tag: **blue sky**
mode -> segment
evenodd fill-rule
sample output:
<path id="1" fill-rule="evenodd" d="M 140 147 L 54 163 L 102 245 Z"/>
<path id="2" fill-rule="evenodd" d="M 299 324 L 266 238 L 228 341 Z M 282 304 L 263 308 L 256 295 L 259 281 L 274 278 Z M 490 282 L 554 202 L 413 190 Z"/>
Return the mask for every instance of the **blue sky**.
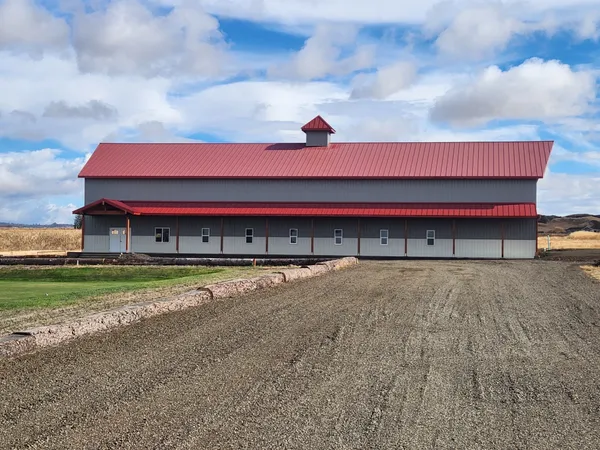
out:
<path id="1" fill-rule="evenodd" d="M 76 175 L 99 141 L 210 141 L 255 142 L 297 141 L 303 139 L 300 126 L 320 113 L 337 129 L 337 141 L 424 141 L 552 139 L 556 142 L 548 171 L 538 187 L 539 211 L 546 214 L 600 213 L 600 117 L 598 95 L 600 68 L 600 0 L 539 0 L 480 2 L 470 0 L 403 2 L 392 0 L 121 0 L 0 0 L 0 221 L 31 223 L 72 222 L 71 211 L 83 203 L 83 185 Z"/>

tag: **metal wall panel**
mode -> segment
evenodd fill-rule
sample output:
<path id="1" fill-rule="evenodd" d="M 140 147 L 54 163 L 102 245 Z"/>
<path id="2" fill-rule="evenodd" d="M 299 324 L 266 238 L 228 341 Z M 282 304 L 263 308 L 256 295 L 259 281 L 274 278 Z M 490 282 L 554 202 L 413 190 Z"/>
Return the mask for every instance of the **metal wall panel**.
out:
<path id="1" fill-rule="evenodd" d="M 404 237 L 405 219 L 361 219 L 361 223 L 360 256 L 405 257 L 405 246 Z M 388 245 L 381 245 L 380 236 L 380 230 L 388 229 Z"/>
<path id="2" fill-rule="evenodd" d="M 224 254 L 239 254 L 264 255 L 266 248 L 265 236 L 266 226 L 265 218 L 245 217 L 238 218 L 225 218 L 224 223 Z M 253 241 L 250 245 L 246 243 L 245 232 L 246 228 L 254 228 L 254 234 Z"/>
<path id="3" fill-rule="evenodd" d="M 330 133 L 325 131 L 318 131 L 320 132 L 312 131 L 308 131 L 306 134 L 306 147 L 327 147 L 330 143 Z"/>
<path id="4" fill-rule="evenodd" d="M 311 255 L 311 220 L 304 218 L 269 218 L 269 255 Z M 291 228 L 298 229 L 298 235 L 297 244 L 290 244 L 289 232 Z"/>
<path id="5" fill-rule="evenodd" d="M 505 258 L 512 259 L 531 259 L 535 257 L 536 245 L 535 240 L 505 240 L 504 247 L 505 245 Z"/>
<path id="6" fill-rule="evenodd" d="M 84 251 L 92 253 L 105 253 L 109 252 L 109 236 L 108 232 L 104 235 L 91 235 L 86 232 L 84 239 Z"/>
<path id="7" fill-rule="evenodd" d="M 131 230 L 132 230 L 130 251 L 137 253 L 176 253 L 176 221 L 174 217 L 170 217 L 162 216 L 158 217 L 136 216 L 131 217 Z M 163 242 L 157 243 L 155 237 L 155 227 L 166 227 L 170 228 L 170 233 L 169 242 Z"/>
<path id="8" fill-rule="evenodd" d="M 180 238 L 179 253 L 208 254 L 216 254 L 220 253 L 220 244 L 221 222 L 220 218 L 210 217 L 179 217 L 179 228 Z M 209 228 L 210 234 L 208 243 L 202 243 L 202 228 Z"/>
<path id="9" fill-rule="evenodd" d="M 88 204 L 101 198 L 136 201 L 238 201 L 317 202 L 464 202 L 509 203 L 536 202 L 536 180 L 248 180 L 238 179 L 222 180 L 178 179 L 85 179 L 85 203 Z"/>
<path id="10" fill-rule="evenodd" d="M 456 239 L 455 246 L 455 257 L 460 258 L 485 258 L 499 259 L 502 255 L 502 247 L 501 239 L 495 239 L 489 238 L 487 239 Z"/>
<path id="11" fill-rule="evenodd" d="M 455 258 L 501 258 L 501 222 L 504 226 L 505 239 L 504 250 L 505 258 L 533 258 L 535 251 L 535 220 L 525 219 L 500 220 L 496 219 L 456 219 Z M 452 257 L 452 219 L 408 219 L 408 257 Z M 360 256 L 404 257 L 404 219 L 364 219 L 360 221 Z M 131 240 L 130 251 L 141 253 L 176 253 L 176 217 L 155 217 L 133 216 L 131 220 Z M 358 254 L 358 219 L 335 219 L 315 218 L 314 245 L 315 255 L 339 256 L 352 256 Z M 311 220 L 306 218 L 269 218 L 269 254 L 274 255 L 306 256 L 311 254 Z M 266 218 L 224 218 L 224 254 L 265 255 Z M 179 221 L 180 253 L 197 254 L 218 254 L 220 250 L 220 218 L 180 217 Z M 109 228 L 126 226 L 125 216 L 87 216 L 84 241 L 84 252 L 109 252 Z M 169 227 L 171 232 L 170 243 L 155 243 L 155 227 Z M 289 228 L 297 228 L 299 233 L 297 246 L 289 243 Z M 379 234 L 381 229 L 389 229 L 389 242 L 387 246 L 380 244 Z M 343 230 L 343 243 L 339 246 L 334 244 L 334 231 L 337 227 Z M 436 237 L 434 246 L 427 246 L 426 230 L 435 230 Z M 245 244 L 245 228 L 254 228 L 253 244 Z M 211 229 L 209 243 L 201 243 L 201 231 L 203 227 Z"/>
<path id="12" fill-rule="evenodd" d="M 537 226 L 536 219 L 513 219 L 509 220 L 505 220 L 505 240 L 527 240 L 535 242 L 537 238 Z"/>
<path id="13" fill-rule="evenodd" d="M 452 239 L 435 239 L 435 245 L 429 247 L 425 238 L 421 239 L 414 239 L 408 238 L 408 248 L 407 257 L 420 257 L 443 258 L 453 258 L 452 247 Z"/>
<path id="14" fill-rule="evenodd" d="M 342 256 L 353 256 L 357 255 L 358 247 L 358 221 L 355 219 L 320 219 L 315 221 L 315 232 L 314 245 L 315 255 Z M 335 245 L 334 240 L 334 229 L 343 229 L 343 234 L 342 245 Z"/>
<path id="15" fill-rule="evenodd" d="M 407 257 L 453 257 L 452 246 L 452 220 L 446 219 L 408 219 L 408 230 Z M 435 242 L 433 246 L 427 245 L 427 230 L 435 230 Z"/>
<path id="16" fill-rule="evenodd" d="M 85 216 L 84 243 L 84 250 L 82 251 L 93 253 L 105 253 L 109 252 L 109 231 L 111 227 L 126 227 L 126 218 L 123 214 L 118 216 Z"/>

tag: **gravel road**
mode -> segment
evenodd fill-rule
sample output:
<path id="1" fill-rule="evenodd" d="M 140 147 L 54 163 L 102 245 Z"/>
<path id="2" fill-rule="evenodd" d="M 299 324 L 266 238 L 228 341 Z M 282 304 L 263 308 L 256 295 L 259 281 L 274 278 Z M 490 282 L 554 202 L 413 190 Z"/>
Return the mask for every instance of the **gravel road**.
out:
<path id="1" fill-rule="evenodd" d="M 82 339 L 71 344 L 0 363 L 0 448 L 183 448 L 202 449 L 231 448 L 379 449 L 414 448 L 598 448 L 600 441 L 600 283 L 586 277 L 576 266 L 558 262 L 447 262 L 405 261 L 397 262 L 363 262 L 357 267 L 247 296 L 157 318 L 105 335 Z"/>

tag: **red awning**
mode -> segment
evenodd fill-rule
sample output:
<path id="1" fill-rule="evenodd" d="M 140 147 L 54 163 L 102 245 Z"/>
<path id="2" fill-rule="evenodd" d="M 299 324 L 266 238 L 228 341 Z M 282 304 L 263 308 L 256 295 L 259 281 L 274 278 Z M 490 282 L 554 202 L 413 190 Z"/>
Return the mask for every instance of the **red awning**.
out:
<path id="1" fill-rule="evenodd" d="M 301 203 L 211 202 L 144 202 L 101 199 L 74 211 L 75 214 L 103 215 L 118 212 L 136 215 L 203 216 L 294 216 L 319 217 L 370 217 L 437 218 L 537 218 L 536 204 L 532 203 L 504 204 L 436 203 Z"/>

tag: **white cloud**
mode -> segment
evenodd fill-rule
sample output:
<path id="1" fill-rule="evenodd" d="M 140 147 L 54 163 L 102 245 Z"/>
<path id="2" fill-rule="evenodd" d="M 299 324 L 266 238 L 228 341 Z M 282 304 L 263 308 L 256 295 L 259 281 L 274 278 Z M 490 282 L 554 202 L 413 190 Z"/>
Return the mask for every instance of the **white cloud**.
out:
<path id="1" fill-rule="evenodd" d="M 594 73 L 586 71 L 573 71 L 569 66 L 558 61 L 545 62 L 537 58 L 533 58 L 516 67 L 503 71 L 496 66 L 490 67 L 477 76 L 470 84 L 457 86 L 438 99 L 431 112 L 431 118 L 435 121 L 467 126 L 480 125 L 499 119 L 543 119 L 575 116 L 585 113 L 596 98 L 596 82 Z"/>
<path id="2" fill-rule="evenodd" d="M 436 41 L 436 46 L 441 53 L 456 58 L 472 58 L 476 59 L 488 56 L 496 51 L 504 49 L 514 35 L 528 30 L 533 31 L 532 26 L 528 26 L 521 20 L 508 14 L 508 8 L 499 3 L 493 3 L 470 8 L 466 8 L 459 11 L 450 24 L 438 37 Z"/>
<path id="3" fill-rule="evenodd" d="M 600 12 L 596 11 L 596 12 L 588 14 L 582 18 L 580 23 L 575 29 L 578 36 L 582 39 L 590 39 L 596 41 L 600 40 Z"/>
<path id="4" fill-rule="evenodd" d="M 372 66 L 374 56 L 374 46 L 358 46 L 350 56 L 341 57 L 343 50 L 354 47 L 359 29 L 355 26 L 341 25 L 325 25 L 321 24 L 316 26 L 314 33 L 305 43 L 304 47 L 292 56 L 290 60 L 280 65 L 273 66 L 269 70 L 269 75 L 276 77 L 281 77 L 289 79 L 308 80 L 321 78 L 327 75 L 343 75 Z"/>
<path id="5" fill-rule="evenodd" d="M 41 57 L 45 49 L 63 49 L 68 45 L 69 35 L 69 28 L 63 19 L 55 17 L 42 7 L 35 4 L 34 0 L 5 0 L 0 2 L 0 51 L 5 50 L 27 53 L 32 56 Z"/>
<path id="6" fill-rule="evenodd" d="M 555 143 L 553 150 L 551 160 L 551 165 L 563 161 L 569 161 L 581 163 L 590 166 L 590 168 L 595 167 L 600 167 L 600 150 L 582 151 L 570 151 Z"/>
<path id="7" fill-rule="evenodd" d="M 50 223 L 55 222 L 72 223 L 70 213 L 73 209 L 68 199 L 77 198 L 82 198 L 83 190 L 82 180 L 78 179 L 77 175 L 84 163 L 85 157 L 70 159 L 63 157 L 60 150 L 52 149 L 4 153 L 0 153 L 0 210 L 0 221 L 16 223 Z M 58 205 L 48 198 L 59 199 L 66 199 L 67 205 Z"/>
<path id="8" fill-rule="evenodd" d="M 126 76 L 112 77 L 101 74 L 82 74 L 78 72 L 74 57 L 62 58 L 48 55 L 38 62 L 22 56 L 0 53 L 0 128 L 0 135 L 8 137 L 39 139 L 49 138 L 57 140 L 71 148 L 87 151 L 107 135 L 121 128 L 135 127 L 142 123 L 156 121 L 172 125 L 182 120 L 181 113 L 172 107 L 167 97 L 173 82 L 162 78 L 147 79 L 139 76 Z M 56 114 L 56 105 L 63 105 L 72 113 L 82 113 L 76 121 L 69 117 L 57 117 L 57 114 L 43 115 L 52 104 Z M 26 121 L 9 113 L 14 110 L 26 112 L 36 120 Z M 97 121 L 100 105 L 102 121 Z M 109 108 L 115 114 L 107 114 Z"/>
<path id="9" fill-rule="evenodd" d="M 241 82 L 214 86 L 197 93 L 173 100 L 173 105 L 185 118 L 181 131 L 192 132 L 201 130 L 219 135 L 228 140 L 237 141 L 262 141 L 271 142 L 280 140 L 291 141 L 305 139 L 299 127 L 322 112 L 318 104 L 348 99 L 348 91 L 335 84 L 327 82 L 296 83 L 274 82 Z"/>
<path id="10" fill-rule="evenodd" d="M 352 99 L 366 98 L 384 99 L 409 86 L 415 81 L 417 72 L 416 65 L 410 62 L 401 61 L 378 69 L 374 75 L 358 74 L 353 81 L 354 87 L 350 96 Z"/>
<path id="11" fill-rule="evenodd" d="M 79 12 L 75 17 L 73 31 L 73 42 L 79 66 L 82 71 L 112 74 L 132 74 L 148 76 L 181 76 L 187 74 L 206 76 L 212 76 L 220 74 L 225 56 L 218 20 L 207 14 L 192 1 L 183 2 L 165 16 L 154 15 L 149 9 L 137 0 L 113 0 L 102 10 L 89 13 Z"/>
<path id="12" fill-rule="evenodd" d="M 438 0 L 426 0 L 406 2 L 399 2 L 395 0 L 356 0 L 350 2 L 346 0 L 227 0 L 198 0 L 208 13 L 222 16 L 266 22 L 276 22 L 290 24 L 311 24 L 325 21 L 343 23 L 388 24 L 422 24 L 427 21 L 429 12 L 438 13 L 445 2 Z M 571 0 L 567 3 L 563 0 L 525 0 L 508 4 L 526 20 L 530 21 L 539 19 L 549 11 L 558 11 L 561 17 L 565 16 L 571 19 L 574 16 L 583 17 L 587 11 L 598 7 L 598 0 Z M 454 0 L 446 10 L 457 11 L 482 4 L 472 0 Z M 177 4 L 180 0 L 153 0 L 165 5 Z"/>
<path id="13" fill-rule="evenodd" d="M 574 175 L 562 173 L 555 173 L 548 169 L 545 176 L 538 184 L 538 199 L 539 205 L 538 212 L 544 214 L 568 215 L 569 214 L 581 213 L 600 214 L 600 197 L 597 193 L 600 185 L 600 175 Z"/>

